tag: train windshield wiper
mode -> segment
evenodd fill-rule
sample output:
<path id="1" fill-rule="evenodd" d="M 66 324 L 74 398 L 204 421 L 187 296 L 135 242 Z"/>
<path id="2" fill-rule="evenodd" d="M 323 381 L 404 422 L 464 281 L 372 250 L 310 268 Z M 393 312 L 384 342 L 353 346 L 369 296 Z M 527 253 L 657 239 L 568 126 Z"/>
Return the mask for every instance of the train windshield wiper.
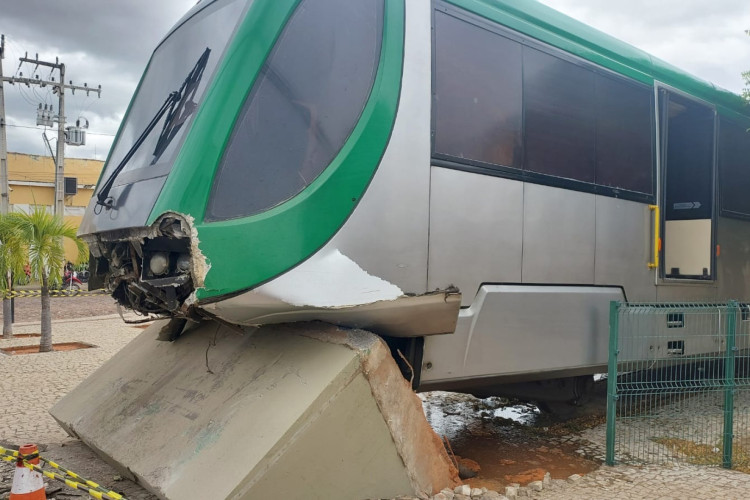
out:
<path id="1" fill-rule="evenodd" d="M 171 92 L 149 123 L 125 155 L 122 160 L 109 176 L 96 195 L 97 200 L 95 205 L 111 209 L 114 205 L 114 200 L 108 195 L 117 177 L 166 113 L 167 115 L 153 154 L 154 158 L 149 165 L 153 165 L 156 163 L 187 120 L 197 108 L 197 104 L 193 99 L 196 93 L 210 54 L 210 49 L 207 47 L 178 90 Z"/>

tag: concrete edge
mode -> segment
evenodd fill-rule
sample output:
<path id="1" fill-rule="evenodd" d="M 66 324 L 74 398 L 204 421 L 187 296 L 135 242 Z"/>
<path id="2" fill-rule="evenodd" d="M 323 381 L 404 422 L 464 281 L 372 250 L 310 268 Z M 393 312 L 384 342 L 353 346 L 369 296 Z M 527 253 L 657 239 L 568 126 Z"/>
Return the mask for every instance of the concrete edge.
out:
<path id="1" fill-rule="evenodd" d="M 399 368 L 389 369 L 386 363 L 395 363 L 388 347 L 380 337 L 362 330 L 345 330 L 339 327 L 335 332 L 323 331 L 313 323 L 309 329 L 300 329 L 301 335 L 330 343 L 343 345 L 357 352 L 364 374 L 368 381 L 373 395 L 382 415 L 387 416 L 386 423 L 394 440 L 398 453 L 405 465 L 415 492 L 433 495 L 445 488 L 453 488 L 461 484 L 457 470 L 449 456 L 440 438 L 430 426 L 425 417 L 421 401 L 401 374 Z M 416 442 L 419 446 L 412 446 Z M 428 450 L 432 453 L 423 453 Z"/>

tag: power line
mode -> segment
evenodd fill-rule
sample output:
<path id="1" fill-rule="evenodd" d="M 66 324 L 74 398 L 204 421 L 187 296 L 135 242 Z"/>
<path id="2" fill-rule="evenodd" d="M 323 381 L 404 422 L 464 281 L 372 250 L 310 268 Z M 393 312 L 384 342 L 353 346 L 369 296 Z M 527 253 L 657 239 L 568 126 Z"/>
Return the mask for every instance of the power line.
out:
<path id="1" fill-rule="evenodd" d="M 28 129 L 39 130 L 38 126 L 19 125 L 17 124 L 8 123 L 6 124 L 8 127 L 21 128 Z M 115 134 L 101 133 L 92 132 L 87 130 L 87 134 L 93 135 L 104 136 L 115 137 Z"/>
<path id="2" fill-rule="evenodd" d="M 91 91 L 101 96 L 101 84 L 97 88 L 89 87 L 85 82 L 83 86 L 74 85 L 72 81 L 65 83 L 65 65 L 56 58 L 55 62 L 40 60 L 37 55 L 33 60 L 26 55 L 18 59 L 23 63 L 35 64 L 33 74 L 40 66 L 50 68 L 50 76 L 54 70 L 58 72 L 57 82 L 52 76 L 46 81 L 32 74 L 32 79 L 18 76 L 10 77 L 2 77 L 2 61 L 4 57 L 5 43 L 5 37 L 0 35 L 0 212 L 6 213 L 8 208 L 7 147 L 5 139 L 5 111 L 3 97 L 3 88 L 4 82 L 32 87 L 32 91 L 39 100 L 46 100 L 37 94 L 36 87 L 50 86 L 58 95 L 58 114 L 54 116 L 52 110 L 39 104 L 37 112 L 37 125 L 51 125 L 56 121 L 58 128 L 57 153 L 55 157 L 55 214 L 59 217 L 63 217 L 64 209 L 63 180 L 64 172 L 64 150 L 66 142 L 76 146 L 85 144 L 85 131 L 81 129 L 78 123 L 74 126 L 65 127 L 65 90 L 71 90 L 72 94 L 77 90 L 86 92 L 87 97 Z"/>

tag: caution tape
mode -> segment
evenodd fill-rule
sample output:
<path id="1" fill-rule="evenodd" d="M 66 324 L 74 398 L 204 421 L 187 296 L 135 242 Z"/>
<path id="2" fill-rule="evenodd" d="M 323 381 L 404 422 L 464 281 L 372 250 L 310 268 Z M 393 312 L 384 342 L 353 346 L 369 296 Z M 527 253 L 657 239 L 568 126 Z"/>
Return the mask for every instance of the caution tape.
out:
<path id="1" fill-rule="evenodd" d="M 62 472 L 65 476 L 43 469 L 38 465 L 33 464 L 24 459 L 22 465 L 32 470 L 34 470 L 49 478 L 62 482 L 72 488 L 87 492 L 92 497 L 101 500 L 105 499 L 118 500 L 127 500 L 124 496 L 114 491 L 106 489 L 95 482 L 86 479 L 54 462 L 39 456 L 39 459 L 54 468 Z M 0 459 L 9 462 L 17 462 L 21 458 L 20 453 L 16 450 L 6 449 L 0 446 Z M 37 452 L 32 455 L 37 457 Z"/>
<path id="2" fill-rule="evenodd" d="M 104 290 L 86 291 L 64 289 L 60 290 L 54 289 L 56 290 L 49 290 L 49 295 L 56 297 L 78 297 L 91 296 L 108 295 L 108 292 Z M 41 290 L 15 290 L 4 293 L 4 298 L 22 298 L 41 297 Z"/>

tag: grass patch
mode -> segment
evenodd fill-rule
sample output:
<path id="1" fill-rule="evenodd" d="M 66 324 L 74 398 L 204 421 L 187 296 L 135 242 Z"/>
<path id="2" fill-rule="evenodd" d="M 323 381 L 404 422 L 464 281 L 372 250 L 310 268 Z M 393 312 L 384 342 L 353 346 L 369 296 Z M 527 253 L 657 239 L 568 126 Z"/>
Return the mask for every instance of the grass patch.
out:
<path id="1" fill-rule="evenodd" d="M 665 446 L 671 451 L 681 454 L 688 463 L 696 465 L 706 465 L 721 466 L 723 459 L 723 445 L 720 443 L 715 445 L 699 444 L 688 440 L 676 438 L 652 438 L 652 441 Z M 747 473 L 750 473 L 750 452 L 736 440 L 733 443 L 732 469 Z"/>

